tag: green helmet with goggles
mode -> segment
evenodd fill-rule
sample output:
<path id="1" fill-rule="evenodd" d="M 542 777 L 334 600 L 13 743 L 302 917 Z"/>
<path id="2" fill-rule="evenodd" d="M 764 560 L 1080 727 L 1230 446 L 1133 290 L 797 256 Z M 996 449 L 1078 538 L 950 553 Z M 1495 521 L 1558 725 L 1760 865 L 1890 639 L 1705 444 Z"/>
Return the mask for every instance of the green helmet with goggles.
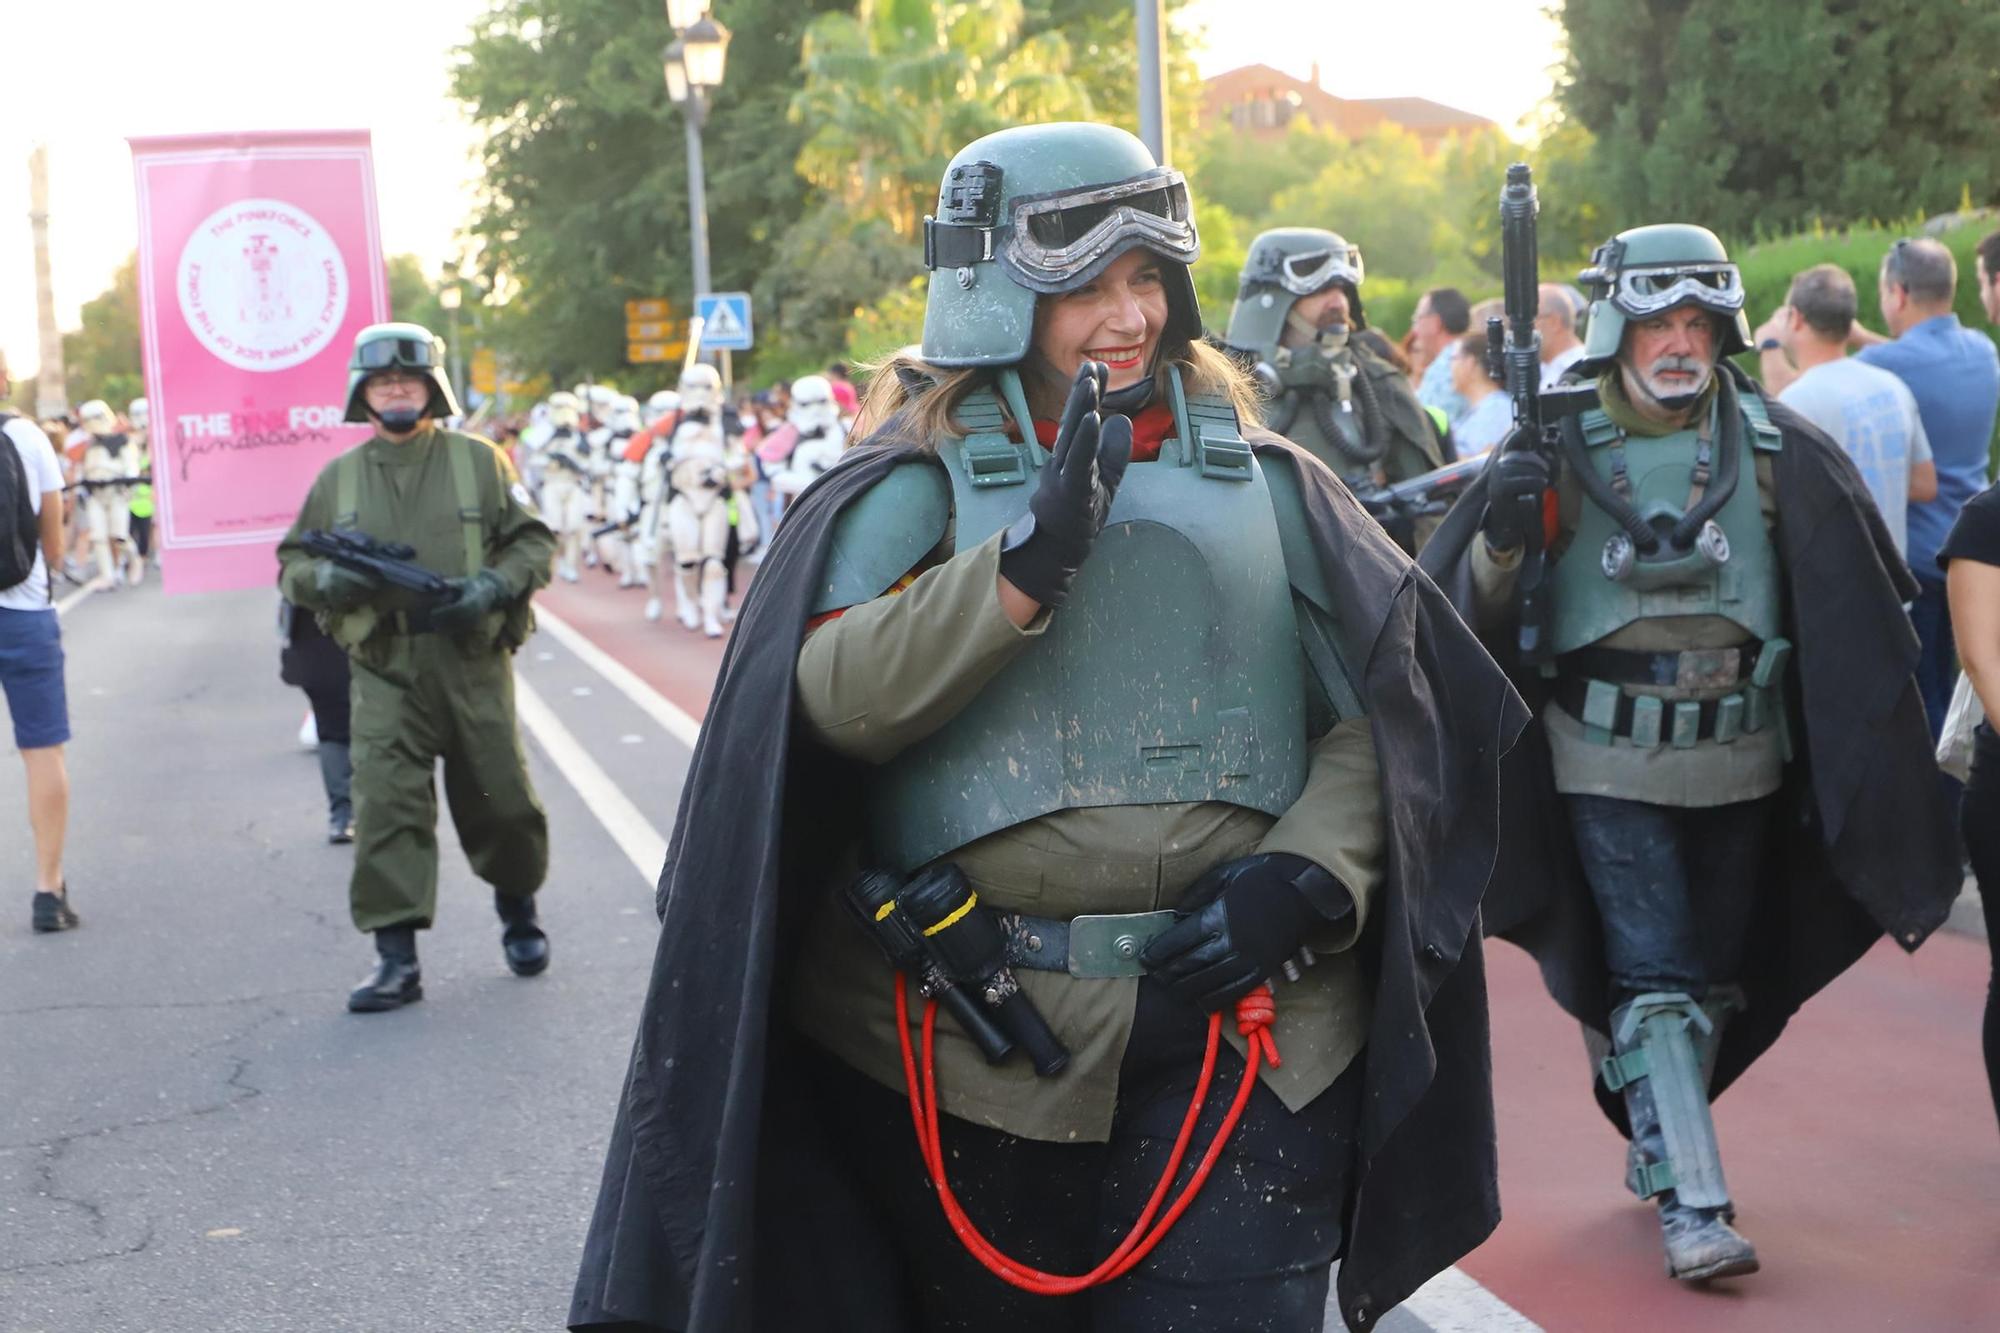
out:
<path id="1" fill-rule="evenodd" d="M 1718 316 L 1718 357 L 1733 355 L 1750 348 L 1750 330 L 1744 313 L 1745 295 L 1740 272 L 1713 231 L 1691 224 L 1656 224 L 1623 231 L 1595 251 L 1591 264 L 1578 278 L 1592 298 L 1583 364 L 1592 374 L 1607 368 L 1616 358 L 1628 320 L 1649 318 L 1692 303 Z"/>
<path id="2" fill-rule="evenodd" d="M 420 417 L 444 418 L 459 415 L 459 408 L 444 369 L 446 352 L 444 341 L 420 325 L 404 322 L 390 322 L 370 325 L 357 332 L 349 362 L 348 390 L 344 422 L 365 423 L 372 419 L 362 393 L 363 385 L 372 375 L 393 370 L 418 374 L 430 382 L 430 395 Z"/>
<path id="3" fill-rule="evenodd" d="M 954 156 L 942 180 L 936 215 L 924 219 L 925 265 L 931 271 L 921 351 L 927 362 L 948 367 L 1011 365 L 1025 358 L 1032 340 L 1036 299 L 1085 287 L 1119 256 L 1138 247 L 1161 256 L 1170 313 L 1164 334 L 1194 340 L 1202 335 L 1201 319 L 1189 268 L 1201 251 L 1183 174 L 1158 165 L 1142 142 L 1121 128 L 1085 123 L 1061 123 L 1008 129 L 977 139 Z"/>
<path id="4" fill-rule="evenodd" d="M 1252 242 L 1239 281 L 1239 291 L 1224 340 L 1231 347 L 1260 352 L 1280 344 L 1288 317 L 1298 301 L 1340 283 L 1347 291 L 1351 329 L 1366 328 L 1359 292 L 1365 273 L 1360 249 L 1330 230 L 1292 227 L 1265 231 Z"/>

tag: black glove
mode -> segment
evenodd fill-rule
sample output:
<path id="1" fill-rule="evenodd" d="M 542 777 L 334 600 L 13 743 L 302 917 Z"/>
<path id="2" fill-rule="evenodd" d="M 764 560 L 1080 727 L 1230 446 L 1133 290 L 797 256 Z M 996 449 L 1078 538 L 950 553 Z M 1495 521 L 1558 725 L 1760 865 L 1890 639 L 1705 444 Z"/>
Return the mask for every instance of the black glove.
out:
<path id="1" fill-rule="evenodd" d="M 316 606 L 329 611 L 340 612 L 352 610 L 367 602 L 385 585 L 373 574 L 348 568 L 331 560 L 322 558 L 315 561 L 313 572 L 313 589 Z"/>
<path id="2" fill-rule="evenodd" d="M 1108 369 L 1101 363 L 1086 361 L 1077 375 L 1048 461 L 1039 469 L 1039 484 L 1029 503 L 1029 510 L 1007 530 L 1002 543 L 999 573 L 1023 593 L 1045 606 L 1060 607 L 1102 527 L 1130 459 L 1132 439 L 1131 420 L 1118 414 L 1100 418 L 1098 407 Z"/>
<path id="3" fill-rule="evenodd" d="M 1542 521 L 1543 495 L 1550 483 L 1550 469 L 1547 460 L 1532 449 L 1501 452 L 1492 460 L 1487 473 L 1487 506 L 1482 527 L 1489 545 L 1494 551 L 1509 551 L 1522 548 L 1530 532 L 1537 530 Z"/>
<path id="4" fill-rule="evenodd" d="M 456 598 L 433 609 L 429 618 L 435 628 L 450 633 L 463 633 L 477 628 L 488 613 L 506 599 L 506 581 L 492 568 L 484 568 L 472 576 L 448 580 L 458 592 Z"/>
<path id="5" fill-rule="evenodd" d="M 1308 931 L 1353 914 L 1355 901 L 1336 877 L 1308 859 L 1288 852 L 1256 853 L 1212 868 L 1190 887 L 1178 908 L 1182 918 L 1141 952 L 1140 961 L 1177 998 L 1206 1012 L 1220 1009 L 1278 973 L 1283 963 L 1298 952 Z"/>

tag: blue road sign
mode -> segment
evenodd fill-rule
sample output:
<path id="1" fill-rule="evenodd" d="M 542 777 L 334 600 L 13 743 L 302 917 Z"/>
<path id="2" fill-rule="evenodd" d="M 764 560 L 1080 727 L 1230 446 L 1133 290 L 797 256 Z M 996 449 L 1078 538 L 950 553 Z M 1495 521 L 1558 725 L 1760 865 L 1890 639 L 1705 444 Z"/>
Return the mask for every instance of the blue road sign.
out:
<path id="1" fill-rule="evenodd" d="M 716 350 L 748 350 L 754 345 L 750 294 L 742 292 L 724 292 L 705 295 L 697 298 L 696 314 L 703 322 L 701 341 L 704 348 Z"/>

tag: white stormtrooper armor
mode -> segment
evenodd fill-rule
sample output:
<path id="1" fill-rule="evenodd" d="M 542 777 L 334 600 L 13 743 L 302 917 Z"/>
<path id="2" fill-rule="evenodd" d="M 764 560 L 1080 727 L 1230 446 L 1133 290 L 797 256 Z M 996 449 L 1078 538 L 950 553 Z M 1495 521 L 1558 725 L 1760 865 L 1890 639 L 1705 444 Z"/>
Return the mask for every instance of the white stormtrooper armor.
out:
<path id="1" fill-rule="evenodd" d="M 135 438 L 144 439 L 149 436 L 150 421 L 148 400 L 142 397 L 131 400 L 128 406 L 127 419 Z"/>
<path id="2" fill-rule="evenodd" d="M 580 431 L 581 404 L 575 395 L 558 392 L 548 400 L 547 431 L 529 445 L 541 471 L 540 507 L 543 519 L 558 539 L 557 575 L 574 583 L 588 520 L 590 467 L 588 445 Z"/>
<path id="3" fill-rule="evenodd" d="M 623 395 L 610 407 L 604 428 L 592 433 L 594 462 L 606 481 L 607 494 L 602 522 L 620 525 L 600 538 L 607 564 L 617 570 L 619 588 L 637 586 L 640 581 L 630 535 L 640 516 L 640 462 L 627 457 L 633 440 L 642 425 L 639 404 L 635 398 Z"/>
<path id="4" fill-rule="evenodd" d="M 644 427 L 651 427 L 680 410 L 681 399 L 677 390 L 663 389 L 651 395 L 646 402 L 642 412 L 642 419 Z"/>
<path id="5" fill-rule="evenodd" d="M 680 381 L 682 416 L 664 460 L 668 500 L 665 507 L 666 528 L 675 563 L 675 586 L 678 618 L 687 629 L 701 628 L 710 638 L 722 636 L 729 582 L 724 563 L 730 527 L 732 478 L 740 475 L 748 461 L 724 434 L 721 415 L 722 399 L 720 377 L 713 367 L 698 364 L 687 369 Z M 749 507 L 739 506 L 739 542 L 754 542 L 757 529 Z M 649 605 L 649 614 L 658 615 L 657 606 Z"/>
<path id="6" fill-rule="evenodd" d="M 783 467 L 772 476 L 772 485 L 782 495 L 788 498 L 796 495 L 837 461 L 845 446 L 847 435 L 830 383 L 824 376 L 808 375 L 793 383 L 787 421 L 798 437 Z"/>
<path id="7" fill-rule="evenodd" d="M 137 549 L 130 536 L 130 480 L 141 473 L 140 452 L 119 428 L 116 416 L 103 400 L 91 400 L 80 407 L 79 417 L 90 438 L 82 458 L 79 480 L 83 485 L 83 506 L 93 557 L 105 588 L 117 587 L 123 564 L 137 560 Z"/>

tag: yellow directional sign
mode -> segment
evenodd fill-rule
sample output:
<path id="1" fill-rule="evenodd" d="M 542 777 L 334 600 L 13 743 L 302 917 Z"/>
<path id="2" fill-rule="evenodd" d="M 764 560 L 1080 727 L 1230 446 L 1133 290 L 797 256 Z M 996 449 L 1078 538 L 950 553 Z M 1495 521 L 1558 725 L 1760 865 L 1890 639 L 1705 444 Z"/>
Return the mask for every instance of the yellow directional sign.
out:
<path id="1" fill-rule="evenodd" d="M 628 341 L 636 343 L 643 342 L 669 341 L 681 335 L 682 330 L 677 323 L 669 321 L 629 321 L 626 326 Z"/>
<path id="2" fill-rule="evenodd" d="M 473 390 L 484 395 L 492 395 L 496 390 L 498 379 L 498 357 L 492 349 L 483 347 L 475 350 L 470 363 L 470 382 Z"/>
<path id="3" fill-rule="evenodd" d="M 668 341 L 629 342 L 627 346 L 626 361 L 633 364 L 658 363 L 678 361 L 686 352 L 686 339 L 680 338 Z"/>
<path id="4" fill-rule="evenodd" d="M 665 321 L 672 318 L 671 304 L 667 299 L 652 299 L 629 300 L 624 303 L 625 316 L 628 321 Z"/>

